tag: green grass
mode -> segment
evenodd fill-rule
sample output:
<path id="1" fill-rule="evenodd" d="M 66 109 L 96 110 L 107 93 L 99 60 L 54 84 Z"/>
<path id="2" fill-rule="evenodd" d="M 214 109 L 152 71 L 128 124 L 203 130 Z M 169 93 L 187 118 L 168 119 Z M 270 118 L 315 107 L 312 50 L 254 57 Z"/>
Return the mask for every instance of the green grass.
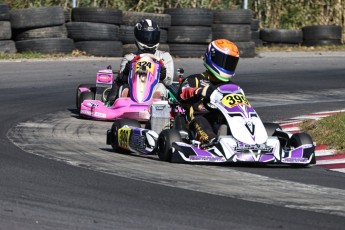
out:
<path id="1" fill-rule="evenodd" d="M 307 120 L 301 123 L 301 130 L 307 132 L 312 137 L 314 142 L 319 145 L 322 144 L 326 145 L 331 148 L 341 151 L 345 150 L 345 113 L 337 113 L 339 114 L 332 115 L 324 118 L 320 120 Z"/>
<path id="2" fill-rule="evenodd" d="M 309 47 L 305 46 L 301 46 L 297 45 L 295 46 L 280 44 L 282 45 L 270 45 L 258 47 L 256 48 L 256 52 L 286 52 L 303 51 L 307 52 L 324 51 L 340 51 L 344 52 L 345 50 L 345 44 L 343 45 L 333 45 L 317 46 L 313 46 Z"/>
<path id="3" fill-rule="evenodd" d="M 85 52 L 77 51 L 79 50 L 75 50 L 70 54 L 43 54 L 35 52 L 28 52 L 9 54 L 11 53 L 4 53 L 0 52 L 0 59 L 6 60 L 17 59 L 32 59 L 51 58 L 55 58 L 74 57 L 86 57 L 91 55 L 87 55 Z"/>

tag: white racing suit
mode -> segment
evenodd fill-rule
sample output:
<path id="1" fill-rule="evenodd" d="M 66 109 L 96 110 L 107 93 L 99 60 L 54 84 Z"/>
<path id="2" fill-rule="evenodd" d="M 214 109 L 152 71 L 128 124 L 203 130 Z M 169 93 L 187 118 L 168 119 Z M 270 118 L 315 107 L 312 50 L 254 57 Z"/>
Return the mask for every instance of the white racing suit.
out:
<path id="1" fill-rule="evenodd" d="M 172 57 L 169 52 L 161 51 L 162 50 L 157 50 L 154 54 L 158 59 L 159 60 L 163 59 L 162 60 L 166 69 L 166 77 L 163 81 L 158 83 L 156 86 L 154 91 L 158 91 L 162 93 L 162 98 L 167 98 L 167 91 L 166 87 L 171 85 L 173 81 L 174 75 L 174 65 Z M 122 60 L 120 66 L 120 74 L 124 70 L 127 63 L 133 59 L 136 55 L 140 54 L 139 52 L 135 52 L 135 53 L 126 54 Z M 122 87 L 120 87 L 119 92 L 123 92 L 122 91 Z M 121 95 L 120 93 L 118 94 Z"/>

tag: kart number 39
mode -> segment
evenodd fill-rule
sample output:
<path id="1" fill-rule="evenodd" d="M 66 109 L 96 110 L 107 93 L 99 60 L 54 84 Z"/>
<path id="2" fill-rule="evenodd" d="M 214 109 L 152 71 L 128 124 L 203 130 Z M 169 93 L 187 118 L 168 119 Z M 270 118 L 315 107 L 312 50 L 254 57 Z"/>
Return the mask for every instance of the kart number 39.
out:
<path id="1" fill-rule="evenodd" d="M 241 94 L 228 94 L 223 97 L 222 102 L 225 106 L 231 108 L 240 104 L 245 105 L 249 107 L 251 107 L 247 99 Z"/>
<path id="2" fill-rule="evenodd" d="M 120 128 L 118 131 L 118 143 L 119 147 L 121 147 L 127 149 L 128 149 L 129 143 L 130 131 L 132 130 L 129 128 Z"/>

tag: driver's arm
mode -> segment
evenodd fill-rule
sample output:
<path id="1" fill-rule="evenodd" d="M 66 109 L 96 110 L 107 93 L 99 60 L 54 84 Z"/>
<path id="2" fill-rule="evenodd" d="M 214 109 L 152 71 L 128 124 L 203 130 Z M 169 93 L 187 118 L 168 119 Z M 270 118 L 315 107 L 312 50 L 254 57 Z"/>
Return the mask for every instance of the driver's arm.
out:
<path id="1" fill-rule="evenodd" d="M 164 52 L 162 55 L 162 59 L 164 63 L 164 65 L 166 69 L 166 77 L 163 81 L 164 85 L 167 86 L 171 85 L 173 81 L 174 75 L 174 64 L 172 56 L 168 52 Z"/>
<path id="2" fill-rule="evenodd" d="M 132 60 L 135 56 L 135 55 L 131 53 L 132 54 L 128 54 L 124 56 L 121 62 L 120 67 L 120 73 L 122 73 L 125 68 L 127 63 Z"/>
<path id="3" fill-rule="evenodd" d="M 197 86 L 199 85 L 199 81 L 196 76 L 194 76 L 192 75 L 185 79 L 180 88 L 179 98 L 180 98 L 182 103 L 195 103 L 201 100 L 201 94 L 198 92 L 201 92 L 202 88 Z"/>

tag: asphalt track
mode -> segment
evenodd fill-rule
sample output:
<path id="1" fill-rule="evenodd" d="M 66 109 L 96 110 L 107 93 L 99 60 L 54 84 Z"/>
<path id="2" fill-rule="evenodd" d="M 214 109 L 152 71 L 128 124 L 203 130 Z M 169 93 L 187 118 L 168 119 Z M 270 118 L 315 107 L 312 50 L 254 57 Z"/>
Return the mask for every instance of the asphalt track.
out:
<path id="1" fill-rule="evenodd" d="M 316 166 L 304 168 L 243 166 L 230 165 L 224 166 L 172 164 L 158 161 L 154 156 L 144 157 L 114 153 L 105 143 L 105 131 L 112 123 L 79 119 L 75 110 L 75 92 L 77 84 L 93 82 L 96 71 L 109 65 L 118 66 L 120 59 L 91 59 L 87 60 L 64 60 L 0 62 L 1 113 L 0 137 L 0 229 L 231 229 L 342 229 L 345 223 L 345 178 L 344 174 L 330 171 Z M 264 121 L 275 121 L 319 111 L 344 109 L 345 93 L 345 54 L 301 54 L 263 54 L 257 58 L 240 60 L 235 80 L 244 90 L 249 100 Z M 202 62 L 198 59 L 176 59 L 176 67 L 183 67 L 187 74 L 202 71 Z"/>

